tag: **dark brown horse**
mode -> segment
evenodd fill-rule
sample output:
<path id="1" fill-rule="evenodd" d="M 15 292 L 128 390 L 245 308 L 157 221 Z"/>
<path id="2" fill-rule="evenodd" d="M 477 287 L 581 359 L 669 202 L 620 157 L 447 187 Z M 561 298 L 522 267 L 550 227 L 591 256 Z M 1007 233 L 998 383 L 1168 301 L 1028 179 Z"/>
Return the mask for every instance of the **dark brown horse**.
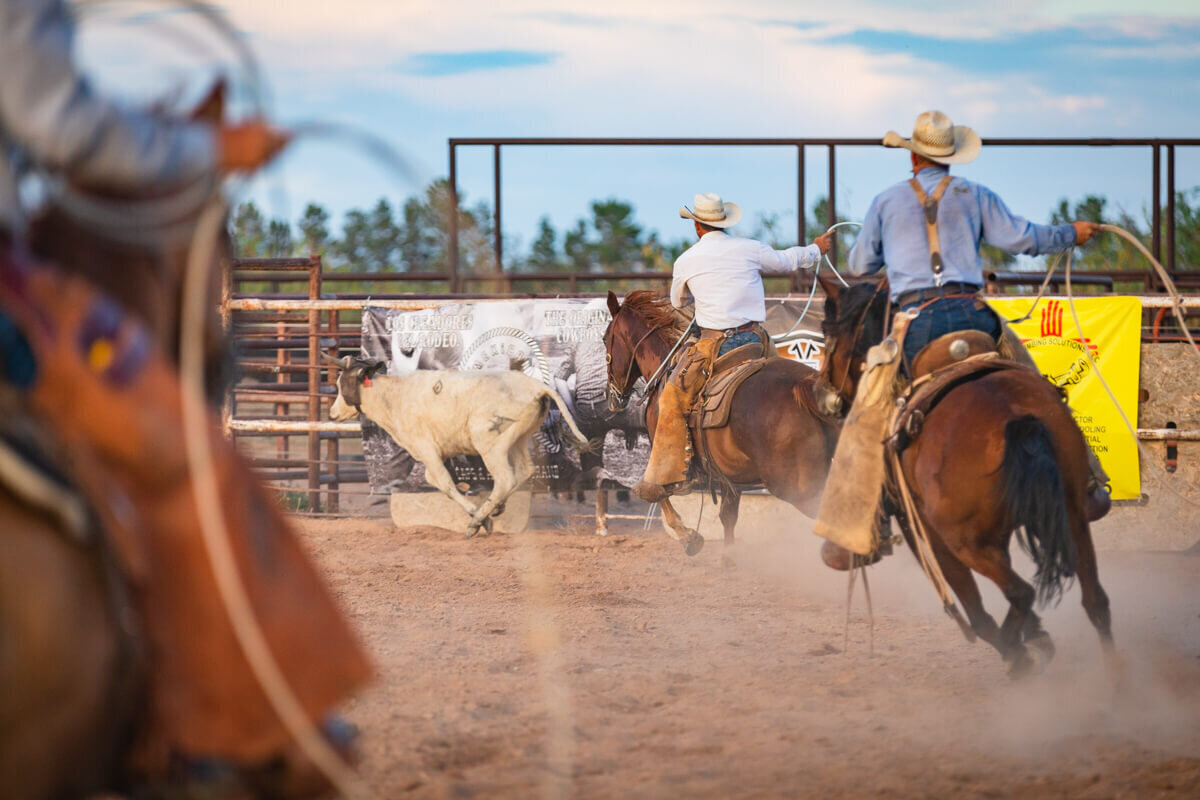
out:
<path id="1" fill-rule="evenodd" d="M 1115 657 L 1108 598 L 1099 582 L 1096 556 L 1085 511 L 1088 475 L 1086 443 L 1057 389 L 1036 372 L 1016 369 L 994 372 L 955 387 L 928 414 L 916 439 L 903 451 L 900 463 L 941 572 L 965 609 L 972 631 L 999 651 L 1016 678 L 1046 664 L 1053 655 L 1053 644 L 1033 609 L 1035 602 L 1058 599 L 1071 577 L 1078 575 L 1085 611 L 1098 632 L 1107 657 Z M 822 408 L 850 408 L 869 347 L 881 341 L 890 307 L 887 283 L 860 282 L 845 290 L 834 281 L 821 279 L 827 295 L 824 328 L 826 347 L 818 392 Z M 972 570 L 994 581 L 1011 605 L 1001 626 L 984 610 Z M 1036 589 L 1014 572 L 1008 551 L 1014 531 L 1024 528 L 1018 539 L 1037 564 Z M 902 525 L 911 548 L 914 534 Z"/>
<path id="2" fill-rule="evenodd" d="M 0 687 L 0 795 L 25 798 L 81 797 L 112 790 L 178 788 L 202 774 L 217 779 L 204 790 L 226 797 L 308 797 L 324 793 L 326 782 L 278 731 L 278 726 L 228 626 L 203 549 L 191 522 L 165 513 L 192 504 L 192 485 L 174 477 L 162 491 L 129 492 L 127 482 L 106 471 L 87 441 L 75 443 L 23 411 L 25 402 L 10 385 L 0 387 L 0 488 Z M 215 446 L 224 509 L 233 533 L 230 543 L 256 613 L 264 621 L 269 645 L 291 680 L 299 669 L 312 677 L 330 663 L 359 657 L 356 643 L 344 639 L 314 660 L 314 609 L 325 619 L 318 627 L 344 630 L 331 603 L 310 603 L 319 580 L 297 543 L 287 535 L 274 501 L 256 489 L 246 466 Z M 120 307 L 121 331 L 137 329 L 126 317 L 139 317 L 154 342 L 126 386 L 177 387 L 172 377 L 150 384 L 145 376 L 170 374 L 159 353 L 176 362 L 180 293 L 190 239 L 185 235 L 161 245 L 122 243 L 54 208 L 37 220 L 30 235 L 35 258 L 98 283 L 117 304 L 96 300 L 94 289 L 83 290 L 92 310 Z M 61 329 L 81 305 L 64 296 L 62 319 L 44 312 L 48 271 L 2 263 L 7 313 L 24 285 L 41 287 L 38 310 L 50 329 Z M 93 406 L 86 409 L 115 441 L 132 441 L 141 395 L 128 397 L 128 420 Z M 168 442 L 180 439 L 177 396 L 164 389 L 162 406 L 146 406 Z M 324 715 L 355 679 L 333 688 L 319 688 L 323 700 L 300 699 L 310 714 Z M 222 329 L 214 312 L 207 333 L 210 374 L 222 360 Z M 215 741 L 227 733 L 232 755 L 189 745 L 189 736 Z M 180 475 L 179 465 L 143 458 L 148 474 Z M 218 677 L 203 684 L 205 692 L 221 684 L 198 703 L 192 671 Z M 72 516 L 61 513 L 59 498 L 69 498 L 86 510 Z M 171 613 L 202 624 L 171 628 Z M 72 492 L 71 479 L 102 491 Z M 50 374 L 54 359 L 41 359 L 38 374 Z M 273 580 L 255 582 L 267 563 Z M 43 341 L 76 340 L 72 336 L 38 336 Z M 163 720 L 197 721 L 194 725 L 163 725 Z M 191 757 L 212 755 L 215 763 L 196 763 Z M 167 728 L 178 740 L 154 735 Z M 365 662 L 353 668 L 363 678 Z"/>
<path id="3" fill-rule="evenodd" d="M 739 486 L 761 485 L 808 516 L 815 518 L 837 436 L 837 424 L 816 412 L 813 392 L 817 371 L 795 361 L 774 358 L 741 385 L 734 398 L 728 427 L 694 433 L 704 437 L 713 462 L 725 478 L 712 484 L 721 488 L 720 514 L 726 546 L 733 543 L 740 498 Z M 608 303 L 612 318 L 603 338 L 608 355 L 610 407 L 617 411 L 625 405 L 637 379 L 653 377 L 687 325 L 675 311 L 667 298 L 657 292 L 635 291 L 627 295 L 623 304 L 609 291 Z M 668 500 L 661 505 L 667 524 L 693 556 L 704 542 L 697 532 L 688 528 Z M 652 439 L 657 424 L 657 385 L 651 388 L 646 401 L 647 428 Z"/>

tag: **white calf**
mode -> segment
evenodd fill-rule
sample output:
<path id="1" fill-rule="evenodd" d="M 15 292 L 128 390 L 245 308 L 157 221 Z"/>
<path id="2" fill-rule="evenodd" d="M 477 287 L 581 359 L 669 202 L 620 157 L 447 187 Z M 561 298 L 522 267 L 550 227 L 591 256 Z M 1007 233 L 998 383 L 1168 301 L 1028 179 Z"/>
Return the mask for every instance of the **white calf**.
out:
<path id="1" fill-rule="evenodd" d="M 558 393 L 541 382 L 518 371 L 466 371 L 422 370 L 400 377 L 381 376 L 385 363 L 347 357 L 339 363 L 338 396 L 329 413 L 332 420 L 349 420 L 361 414 L 378 425 L 425 467 L 427 481 L 460 504 L 471 516 L 466 535 L 473 536 L 481 526 L 491 529 L 490 515 L 534 473 L 528 442 L 541 425 L 553 402 L 558 407 L 577 446 L 584 447 L 587 443 Z M 460 491 L 442 462 L 455 455 L 479 455 L 493 477 L 493 488 L 487 499 L 476 508 Z"/>

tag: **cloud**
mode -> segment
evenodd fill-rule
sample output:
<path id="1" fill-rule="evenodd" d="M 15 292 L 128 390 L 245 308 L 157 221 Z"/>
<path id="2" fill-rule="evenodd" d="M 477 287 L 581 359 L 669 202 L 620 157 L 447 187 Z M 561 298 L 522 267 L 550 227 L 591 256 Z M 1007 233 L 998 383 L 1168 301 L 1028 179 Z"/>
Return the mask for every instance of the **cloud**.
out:
<path id="1" fill-rule="evenodd" d="M 399 71 L 411 75 L 430 77 L 440 77 L 482 71 L 546 65 L 551 63 L 558 57 L 557 53 L 519 50 L 478 50 L 457 52 L 429 52 L 415 53 L 398 66 Z"/>
<path id="2" fill-rule="evenodd" d="M 905 130 L 920 110 L 938 108 L 987 136 L 1185 135 L 1200 123 L 1200 83 L 1191 53 L 1200 41 L 1200 24 L 1192 17 L 1120 15 L 1113 0 L 1096 16 L 1080 3 L 1043 14 L 1043 0 L 977 4 L 935 0 L 918 8 L 880 0 L 840 0 L 836 4 L 791 0 L 656 0 L 611 0 L 602 7 L 581 8 L 564 0 L 507 0 L 501 5 L 465 0 L 352 0 L 351 10 L 323 0 L 219 0 L 260 56 L 281 120 L 334 119 L 370 127 L 429 165 L 434 175 L 446 168 L 446 139 L 453 136 L 878 136 L 888 129 Z M 565 188 L 594 168 L 603 174 L 579 193 L 633 197 L 663 188 L 670 196 L 656 199 L 670 224 L 679 199 L 698 191 L 693 183 L 754 198 L 773 179 L 788 198 L 795 154 L 761 150 L 659 149 L 644 159 L 627 150 L 504 149 L 506 225 L 517 225 L 521 203 L 568 217 L 576 213 Z M 381 190 L 340 170 L 348 154 L 306 143 L 286 165 L 302 199 L 320 198 L 335 209 L 372 203 Z M 861 148 L 839 152 L 838 177 L 851 187 L 855 174 L 868 176 L 853 192 L 865 202 L 897 165 L 893 154 Z M 460 150 L 460 177 L 473 199 L 491 190 L 491 153 Z M 116 48 L 103 69 L 158 76 L 137 48 Z M 822 151 L 809 147 L 809 180 L 823 171 Z M 1045 199 L 1014 194 L 1014 204 L 1038 210 Z M 724 162 L 746 164 L 741 174 L 720 172 Z M 472 169 L 484 177 L 472 185 Z"/>

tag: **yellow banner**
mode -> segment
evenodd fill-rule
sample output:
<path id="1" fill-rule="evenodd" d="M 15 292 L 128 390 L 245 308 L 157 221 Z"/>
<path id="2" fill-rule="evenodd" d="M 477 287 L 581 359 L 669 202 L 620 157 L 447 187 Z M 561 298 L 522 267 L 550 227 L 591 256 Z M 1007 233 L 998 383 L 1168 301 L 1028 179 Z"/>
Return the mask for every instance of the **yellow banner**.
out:
<path id="1" fill-rule="evenodd" d="M 1088 349 L 1131 423 L 1137 426 L 1140 352 L 1141 302 L 1135 297 L 1095 297 L 1074 300 L 1083 333 L 1076 328 L 1067 300 L 1063 298 L 1043 298 L 1027 321 L 1011 325 L 1024 343 L 1044 375 L 1067 393 L 1068 403 L 1085 437 L 1111 479 L 1113 499 L 1134 499 L 1140 497 L 1139 464 L 1136 439 L 1131 435 L 1097 377 L 1085 354 Z M 1032 298 L 987 299 L 993 309 L 1006 319 L 1015 319 L 1028 313 Z"/>

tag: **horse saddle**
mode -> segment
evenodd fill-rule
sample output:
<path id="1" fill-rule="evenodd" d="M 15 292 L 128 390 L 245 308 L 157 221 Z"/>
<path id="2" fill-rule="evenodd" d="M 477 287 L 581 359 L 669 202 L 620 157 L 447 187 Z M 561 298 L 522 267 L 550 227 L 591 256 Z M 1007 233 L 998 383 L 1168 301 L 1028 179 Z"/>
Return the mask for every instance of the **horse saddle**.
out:
<path id="1" fill-rule="evenodd" d="M 28 506 L 37 510 L 55 521 L 60 529 L 76 542 L 87 542 L 94 531 L 86 501 L 52 456 L 46 432 L 25 415 L 0 402 L 0 480 L 0 490 L 6 491 Z"/>
<path id="2" fill-rule="evenodd" d="M 995 340 L 983 331 L 967 330 L 943 335 L 926 345 L 912 361 L 912 382 L 896 402 L 897 409 L 893 417 L 888 442 L 899 454 L 919 435 L 925 418 L 940 401 L 954 388 L 992 373 L 1012 369 L 1027 369 L 1023 365 L 1000 357 Z"/>
<path id="3" fill-rule="evenodd" d="M 768 360 L 778 356 L 769 342 L 763 343 L 752 342 L 738 347 L 714 360 L 712 374 L 703 388 L 702 393 L 692 408 L 690 422 L 692 429 L 710 429 L 728 426 L 734 395 L 741 385 L 764 366 Z"/>

